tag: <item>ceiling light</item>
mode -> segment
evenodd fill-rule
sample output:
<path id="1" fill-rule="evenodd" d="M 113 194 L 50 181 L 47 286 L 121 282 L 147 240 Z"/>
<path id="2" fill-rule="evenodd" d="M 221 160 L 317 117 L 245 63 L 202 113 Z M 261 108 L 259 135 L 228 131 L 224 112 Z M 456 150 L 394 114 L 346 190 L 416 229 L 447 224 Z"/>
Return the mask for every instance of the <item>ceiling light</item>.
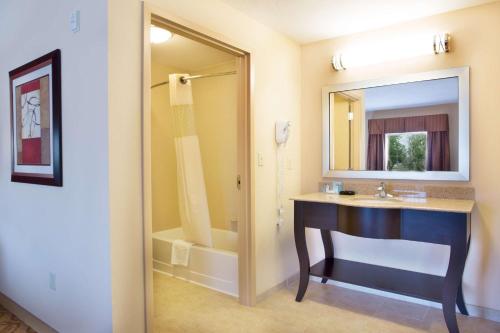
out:
<path id="1" fill-rule="evenodd" d="M 154 44 L 157 44 L 165 42 L 171 39 L 173 35 L 171 32 L 165 29 L 151 25 L 150 30 L 150 42 Z"/>

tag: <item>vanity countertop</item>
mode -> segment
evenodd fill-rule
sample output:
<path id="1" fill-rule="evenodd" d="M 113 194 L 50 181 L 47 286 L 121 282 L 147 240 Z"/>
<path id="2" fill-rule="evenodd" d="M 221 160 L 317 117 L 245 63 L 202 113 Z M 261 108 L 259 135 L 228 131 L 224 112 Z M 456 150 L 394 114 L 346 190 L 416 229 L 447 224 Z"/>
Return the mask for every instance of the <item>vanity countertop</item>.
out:
<path id="1" fill-rule="evenodd" d="M 330 203 L 348 206 L 372 208 L 417 209 L 418 210 L 439 211 L 461 213 L 471 213 L 476 201 L 470 200 L 447 199 L 439 198 L 419 198 L 399 197 L 380 199 L 372 195 L 342 195 L 320 192 L 294 196 L 290 200 L 300 201 L 326 203 Z"/>

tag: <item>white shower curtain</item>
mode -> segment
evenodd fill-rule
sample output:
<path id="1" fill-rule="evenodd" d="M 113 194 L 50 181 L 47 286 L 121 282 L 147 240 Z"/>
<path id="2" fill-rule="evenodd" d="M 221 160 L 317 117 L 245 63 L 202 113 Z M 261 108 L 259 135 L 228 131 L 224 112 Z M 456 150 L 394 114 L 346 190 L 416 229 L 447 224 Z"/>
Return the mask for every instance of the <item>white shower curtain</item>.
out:
<path id="1" fill-rule="evenodd" d="M 175 147 L 177 162 L 177 180 L 179 209 L 182 228 L 185 236 L 185 240 L 191 242 L 209 247 L 212 247 L 211 225 L 208 206 L 202 162 L 198 137 L 196 133 L 196 129 L 194 119 L 191 83 L 182 84 L 179 80 L 181 76 L 188 76 L 188 74 L 170 74 L 169 79 L 170 103 L 174 121 L 175 141 Z"/>

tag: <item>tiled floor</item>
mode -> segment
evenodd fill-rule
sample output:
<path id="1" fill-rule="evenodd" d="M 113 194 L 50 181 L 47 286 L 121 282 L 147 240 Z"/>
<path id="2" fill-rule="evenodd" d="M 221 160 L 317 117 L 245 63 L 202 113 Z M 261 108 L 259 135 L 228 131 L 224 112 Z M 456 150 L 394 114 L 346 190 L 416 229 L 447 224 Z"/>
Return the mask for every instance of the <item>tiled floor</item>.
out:
<path id="1" fill-rule="evenodd" d="M 0 333 L 37 333 L 21 321 L 14 315 L 7 310 L 2 306 L 0 304 Z"/>
<path id="2" fill-rule="evenodd" d="M 189 283 L 156 272 L 154 276 L 155 318 L 155 333 L 162 333 L 216 333 L 242 333 L 246 332 L 259 333 L 311 333 L 315 332 L 354 333 L 368 332 L 381 333 L 412 332 L 447 332 L 441 311 L 433 308 L 327 285 L 311 282 L 303 302 L 299 303 L 294 301 L 296 286 L 279 290 L 275 292 L 255 307 L 247 307 L 239 305 L 235 298 Z M 500 323 L 459 315 L 459 324 L 462 333 L 487 333 L 500 332 Z"/>

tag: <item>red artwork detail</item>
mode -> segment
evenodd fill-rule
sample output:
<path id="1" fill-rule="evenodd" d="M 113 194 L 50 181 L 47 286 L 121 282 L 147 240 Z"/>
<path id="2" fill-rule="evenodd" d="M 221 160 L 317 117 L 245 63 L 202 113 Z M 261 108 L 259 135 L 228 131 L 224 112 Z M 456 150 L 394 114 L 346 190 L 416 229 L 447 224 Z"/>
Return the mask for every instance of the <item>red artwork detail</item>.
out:
<path id="1" fill-rule="evenodd" d="M 41 158 L 41 138 L 31 138 L 29 139 L 22 139 L 22 164 L 39 165 L 42 163 Z"/>
<path id="2" fill-rule="evenodd" d="M 40 88 L 40 79 L 35 79 L 35 80 L 28 82 L 22 85 L 21 86 L 21 94 L 23 94 L 27 93 L 31 91 L 39 90 Z"/>

